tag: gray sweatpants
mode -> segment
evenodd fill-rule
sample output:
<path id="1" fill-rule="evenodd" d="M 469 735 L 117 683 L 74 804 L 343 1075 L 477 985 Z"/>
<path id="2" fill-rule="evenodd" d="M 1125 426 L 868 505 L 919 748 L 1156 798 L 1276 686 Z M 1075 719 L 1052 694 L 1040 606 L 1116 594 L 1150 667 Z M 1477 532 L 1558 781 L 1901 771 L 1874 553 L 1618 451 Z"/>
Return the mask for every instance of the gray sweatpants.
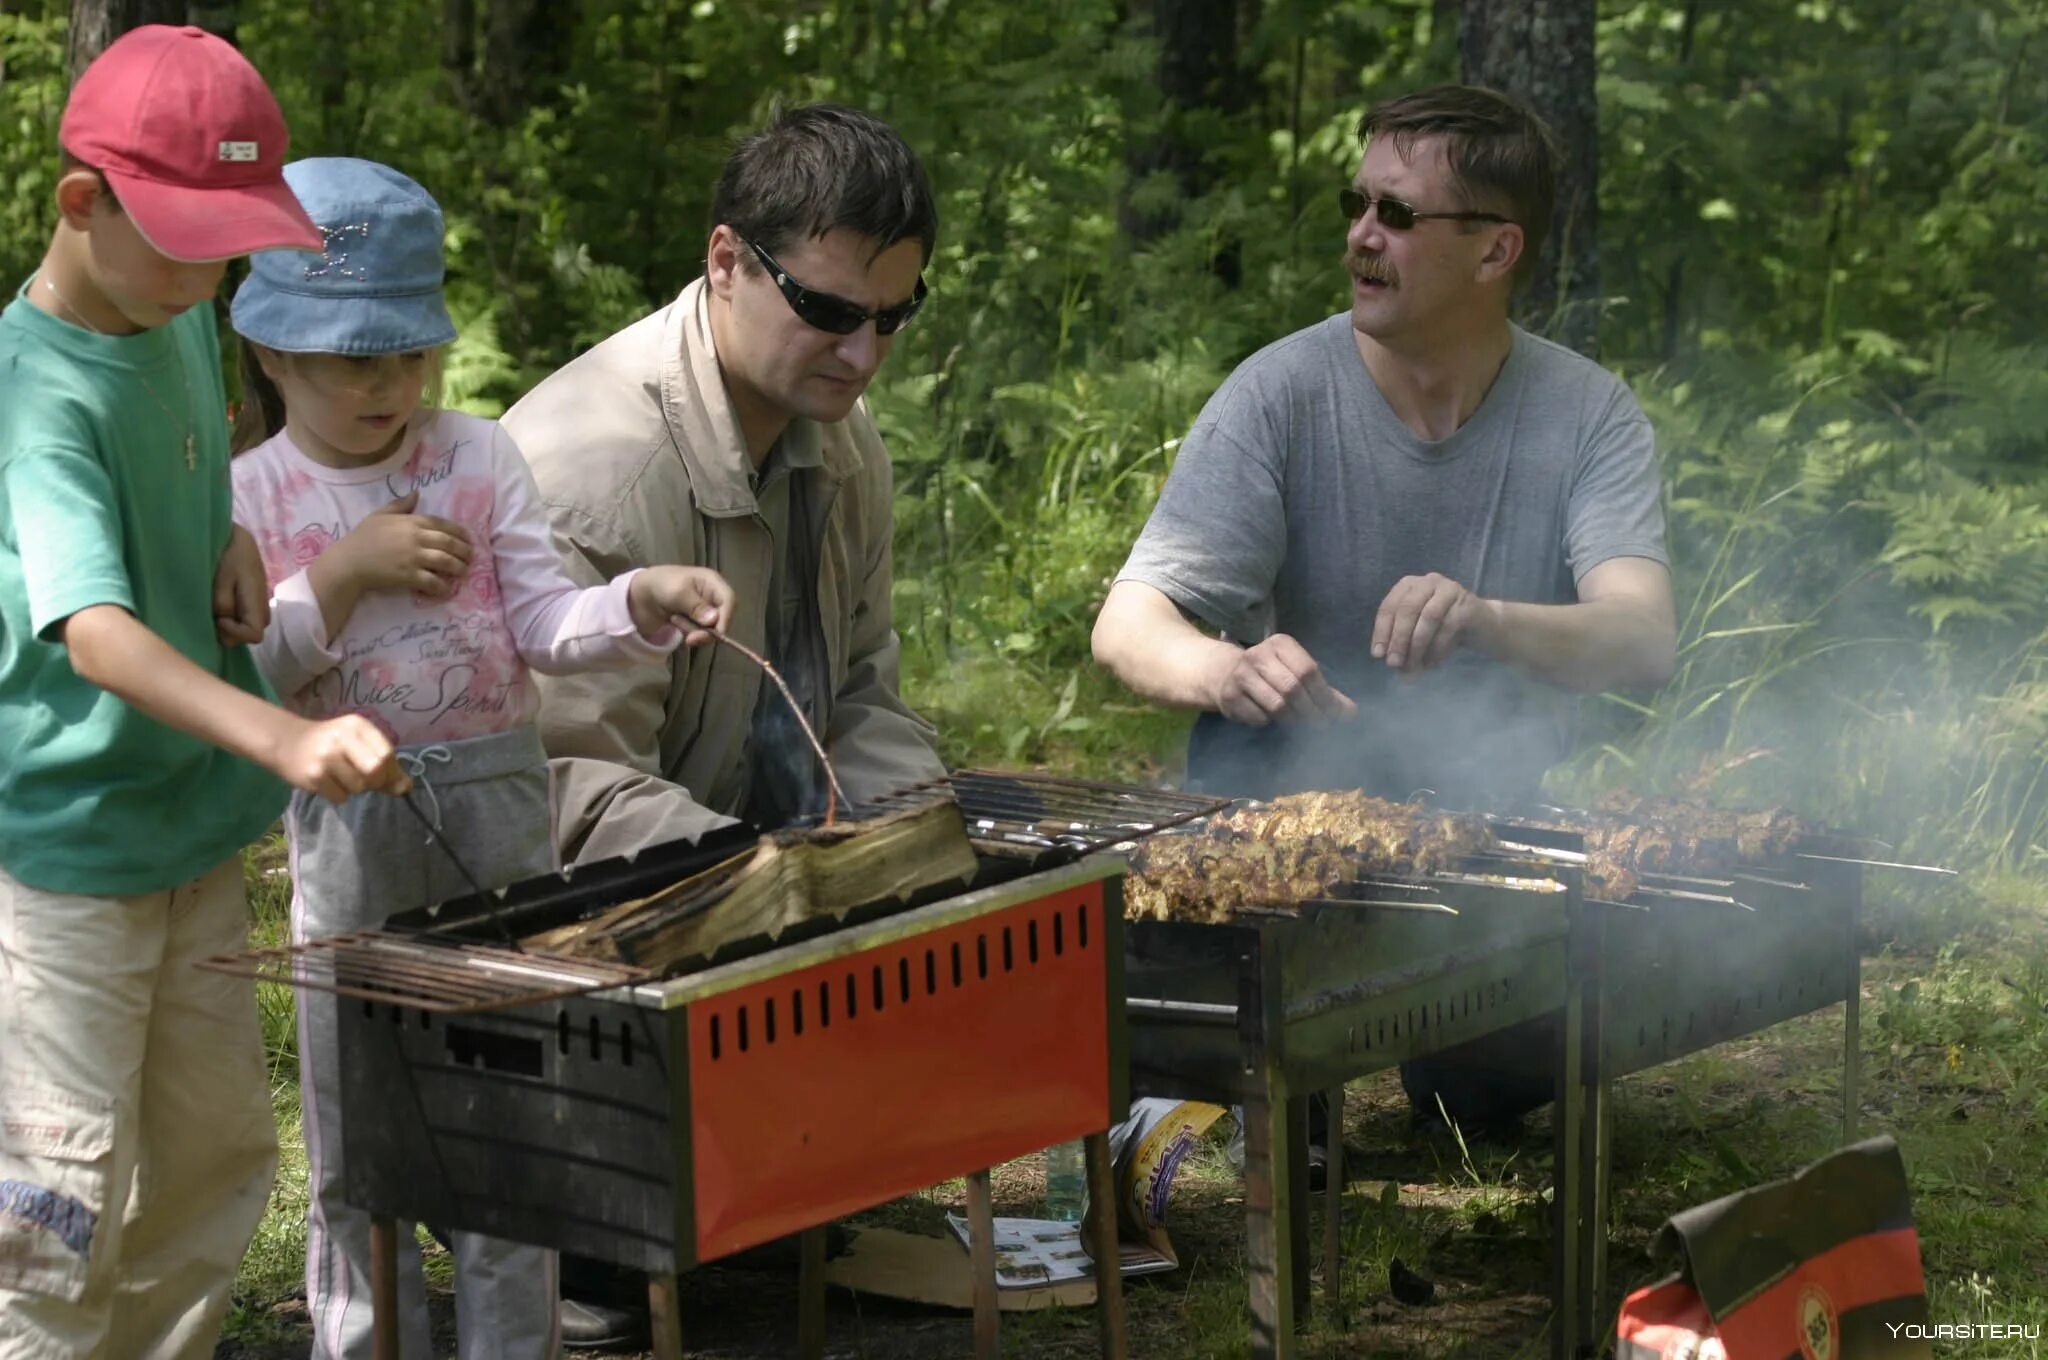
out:
<path id="1" fill-rule="evenodd" d="M 304 940 L 381 925 L 390 915 L 468 894 L 468 883 L 401 800 L 378 794 L 363 794 L 339 806 L 300 792 L 287 811 L 292 853 L 294 938 Z M 314 1335 L 312 1360 L 369 1360 L 372 1355 L 369 1215 L 345 1203 L 337 1032 L 339 999 L 325 992 L 301 991 L 298 1028 L 303 1123 L 309 1166 L 307 1297 Z M 553 869 L 547 767 L 536 731 L 530 726 L 487 738 L 400 747 L 400 760 L 414 777 L 416 806 L 446 831 L 455 852 L 488 889 Z M 452 1235 L 460 1360 L 550 1360 L 559 1352 L 556 1255 L 549 1250 L 461 1232 Z M 431 1349 L 421 1261 L 412 1224 L 399 1224 L 399 1297 L 402 1360 L 431 1360 Z"/>

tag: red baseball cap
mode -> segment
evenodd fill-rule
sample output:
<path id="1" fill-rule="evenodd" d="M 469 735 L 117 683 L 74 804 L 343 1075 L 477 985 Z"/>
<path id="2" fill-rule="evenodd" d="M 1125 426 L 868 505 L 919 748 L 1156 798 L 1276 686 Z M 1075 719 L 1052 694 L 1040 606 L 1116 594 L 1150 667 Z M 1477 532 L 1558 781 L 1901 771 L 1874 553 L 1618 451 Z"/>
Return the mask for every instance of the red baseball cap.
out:
<path id="1" fill-rule="evenodd" d="M 325 240 L 281 176 L 289 139 L 282 112 L 259 73 L 233 46 L 199 28 L 149 25 L 130 30 L 105 49 L 76 81 L 63 114 L 59 142 L 73 157 L 103 173 L 136 227 L 160 254 L 184 262 L 215 261 L 275 247 L 322 252 Z"/>

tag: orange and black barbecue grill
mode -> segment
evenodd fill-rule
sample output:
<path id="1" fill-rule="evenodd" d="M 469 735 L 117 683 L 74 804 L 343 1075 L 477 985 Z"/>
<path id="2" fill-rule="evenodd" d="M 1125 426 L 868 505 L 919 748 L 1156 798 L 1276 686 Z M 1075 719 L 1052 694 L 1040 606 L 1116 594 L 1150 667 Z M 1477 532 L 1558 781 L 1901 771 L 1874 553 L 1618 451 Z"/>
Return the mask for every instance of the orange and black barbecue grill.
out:
<path id="1" fill-rule="evenodd" d="M 994 1354 L 996 1313 L 989 1167 L 1067 1140 L 1085 1139 L 1092 1202 L 1114 1205 L 1106 1132 L 1128 1109 L 1123 1001 L 1122 858 L 1096 850 L 1217 807 L 1220 800 L 968 772 L 918 795 L 957 794 L 981 854 L 981 871 L 968 889 L 907 906 L 879 903 L 868 918 L 806 939 L 763 942 L 675 977 L 652 978 L 495 945 L 508 918 L 527 931 L 634 896 L 732 847 L 671 847 L 402 918 L 384 930 L 215 962 L 228 969 L 340 994 L 347 1197 L 378 1217 L 378 1316 L 395 1350 L 395 1222 L 412 1221 L 542 1245 L 649 1272 L 660 1356 L 680 1355 L 674 1274 L 790 1234 L 804 1233 L 798 1338 L 802 1355 L 822 1354 L 824 1224 L 924 1187 L 966 1175 L 975 1254 L 975 1354 Z M 1124 1355 L 1114 1213 L 1090 1214 L 1103 1354 Z"/>

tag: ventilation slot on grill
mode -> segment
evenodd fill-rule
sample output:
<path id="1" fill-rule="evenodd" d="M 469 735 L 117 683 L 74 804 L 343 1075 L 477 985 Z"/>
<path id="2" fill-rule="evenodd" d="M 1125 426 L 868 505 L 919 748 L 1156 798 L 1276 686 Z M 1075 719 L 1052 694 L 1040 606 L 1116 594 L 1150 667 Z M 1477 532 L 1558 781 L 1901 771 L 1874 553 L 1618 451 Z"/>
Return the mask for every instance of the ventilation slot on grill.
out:
<path id="1" fill-rule="evenodd" d="M 543 1045 L 540 1041 L 459 1025 L 450 1025 L 444 1030 L 446 1047 L 450 1058 L 456 1065 L 486 1071 L 538 1078 L 544 1073 Z"/>
<path id="2" fill-rule="evenodd" d="M 1005 974 L 1032 967 L 1050 967 L 1087 950 L 1090 937 L 1088 906 L 1074 905 L 1070 924 L 1064 907 L 1047 909 L 1020 922 L 989 926 L 967 939 L 956 939 L 942 946 L 902 945 L 878 959 L 869 954 L 844 971 L 818 980 L 814 999 L 807 983 L 787 993 L 727 1006 L 708 1015 L 708 1047 L 710 1060 L 722 1060 L 730 1047 L 740 1053 L 800 1039 L 809 1029 L 826 1030 L 836 1021 L 848 1024 L 869 1016 L 943 995 L 989 979 L 996 968 Z M 566 1013 L 559 1020 L 558 1045 L 568 1051 L 570 1022 Z M 597 1045 L 596 1020 L 591 1021 L 591 1043 Z M 622 1039 L 622 1059 L 631 1059 Z"/>

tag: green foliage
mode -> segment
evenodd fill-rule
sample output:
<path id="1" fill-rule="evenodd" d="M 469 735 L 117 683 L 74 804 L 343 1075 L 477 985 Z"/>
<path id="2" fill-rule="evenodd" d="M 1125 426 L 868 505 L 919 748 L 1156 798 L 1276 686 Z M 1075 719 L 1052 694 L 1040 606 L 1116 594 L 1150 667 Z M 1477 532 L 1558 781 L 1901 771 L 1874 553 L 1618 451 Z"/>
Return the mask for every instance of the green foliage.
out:
<path id="1" fill-rule="evenodd" d="M 1334 7 L 1279 0 L 1244 9 L 1232 111 L 1161 109 L 1153 36 L 1112 0 L 998 6 L 969 0 L 849 0 L 740 6 L 724 0 L 597 0 L 539 8 L 509 35 L 498 8 L 402 4 L 236 5 L 237 38 L 278 90 L 301 154 L 359 154 L 396 164 L 435 191 L 449 215 L 450 298 L 463 335 L 447 366 L 449 400 L 485 414 L 502 410 L 541 374 L 673 293 L 697 270 L 713 178 L 731 140 L 779 99 L 838 98 L 884 112 L 926 153 L 943 215 L 930 305 L 870 395 L 898 468 L 898 601 L 912 694 L 945 715 L 962 754 L 1169 773 L 1182 722 L 1143 714 L 1089 665 L 1091 619 L 1204 398 L 1250 350 L 1341 305 L 1341 223 L 1326 199 L 1355 162 L 1354 119 L 1369 100 L 1455 74 L 1454 39 L 1431 0 Z M 2048 755 L 2047 348 L 2044 339 L 2048 4 L 2027 0 L 1959 8 L 1915 0 L 1695 3 L 1607 0 L 1600 26 L 1604 353 L 1632 373 L 1664 446 L 1684 648 L 1672 686 L 1591 705 L 1567 789 L 1622 779 L 1696 785 L 1727 797 L 1784 796 L 1887 833 L 1964 834 L 2016 862 L 2048 851 L 2048 805 L 2035 772 Z M 66 6 L 46 0 L 0 12 L 1 254 L 23 278 L 47 238 Z M 1207 190 L 1129 168 L 1169 123 L 1207 147 Z M 1166 224 L 1141 244 L 1125 228 L 1133 211 Z"/>
<path id="2" fill-rule="evenodd" d="M 1959 839 L 1994 857 L 2035 855 L 2048 836 L 2038 772 L 2048 757 L 2048 692 L 2042 685 L 2048 522 L 2041 427 L 2026 429 L 2010 417 L 2036 399 L 2040 376 L 2024 364 L 1980 364 L 1969 383 L 1930 384 L 1902 399 L 1892 394 L 1893 368 L 1882 356 L 1814 382 L 1804 364 L 1771 374 L 1727 362 L 1698 365 L 1684 382 L 1653 374 L 1636 385 L 1663 441 L 1671 493 L 1668 506 L 1681 621 L 1679 672 L 1657 695 L 1616 697 L 1590 714 L 1591 739 L 1562 782 L 1577 788 L 1616 780 L 1695 787 L 1734 800 L 1785 801 L 1953 857 Z"/>
<path id="3" fill-rule="evenodd" d="M 67 81 L 63 8 L 53 4 L 0 7 L 0 265 L 10 286 L 25 279 L 40 260 L 52 225 L 52 198 L 58 165 L 54 147 Z"/>

